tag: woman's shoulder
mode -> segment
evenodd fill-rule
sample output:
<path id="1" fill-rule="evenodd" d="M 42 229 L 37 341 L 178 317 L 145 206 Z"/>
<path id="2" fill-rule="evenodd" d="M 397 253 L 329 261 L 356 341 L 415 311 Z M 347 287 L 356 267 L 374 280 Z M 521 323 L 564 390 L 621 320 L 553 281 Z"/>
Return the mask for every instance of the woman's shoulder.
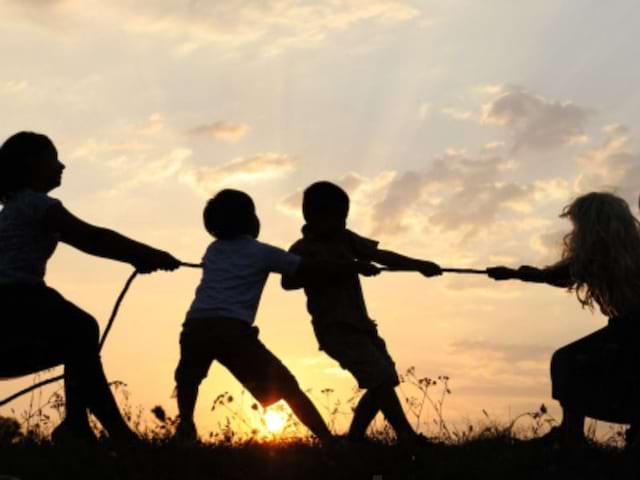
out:
<path id="1" fill-rule="evenodd" d="M 48 208 L 54 205 L 62 204 L 59 200 L 50 196 L 45 193 L 31 190 L 22 190 L 11 195 L 5 205 L 8 211 L 13 210 L 18 212 L 22 212 L 21 215 L 30 214 L 36 217 L 40 217 L 44 215 Z"/>
<path id="2" fill-rule="evenodd" d="M 61 203 L 58 199 L 52 197 L 45 193 L 27 189 L 21 190 L 11 195 L 10 202 L 36 206 L 48 206 Z"/>

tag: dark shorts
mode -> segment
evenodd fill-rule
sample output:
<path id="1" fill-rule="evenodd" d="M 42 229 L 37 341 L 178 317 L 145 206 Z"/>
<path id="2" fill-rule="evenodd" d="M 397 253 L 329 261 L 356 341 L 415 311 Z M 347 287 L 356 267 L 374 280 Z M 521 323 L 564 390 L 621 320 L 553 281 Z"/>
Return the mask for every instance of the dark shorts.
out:
<path id="1" fill-rule="evenodd" d="M 222 318 L 208 318 L 204 319 L 188 319 L 185 323 L 180 337 L 181 357 L 175 373 L 175 379 L 178 385 L 198 385 L 206 377 L 211 364 L 216 360 L 226 367 L 247 390 L 265 407 L 278 401 L 299 390 L 299 386 L 295 378 L 287 368 L 258 338 L 259 330 L 241 320 Z"/>
<path id="2" fill-rule="evenodd" d="M 620 423 L 630 423 L 640 418 L 640 352 L 638 348 L 639 331 L 616 326 L 612 321 L 608 326 L 597 331 L 560 349 L 554 353 L 551 363 L 552 395 L 564 407 L 599 420 Z"/>
<path id="3" fill-rule="evenodd" d="M 350 372 L 356 379 L 360 388 L 367 389 L 374 388 L 382 385 L 395 386 L 399 385 L 399 380 L 394 362 L 387 350 L 385 341 L 379 335 L 376 329 L 362 330 L 348 324 L 338 323 L 320 327 L 314 326 L 315 333 L 321 350 L 325 351 L 328 355 L 339 363 L 342 368 Z"/>

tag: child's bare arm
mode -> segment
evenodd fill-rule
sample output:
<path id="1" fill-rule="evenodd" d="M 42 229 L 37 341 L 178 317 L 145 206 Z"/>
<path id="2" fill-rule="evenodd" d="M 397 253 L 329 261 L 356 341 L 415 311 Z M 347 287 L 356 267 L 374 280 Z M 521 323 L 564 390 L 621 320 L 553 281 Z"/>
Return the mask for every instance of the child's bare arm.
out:
<path id="1" fill-rule="evenodd" d="M 281 280 L 281 285 L 284 290 L 291 291 L 303 288 L 305 285 L 304 280 L 297 273 L 293 275 L 282 275 Z"/>
<path id="2" fill-rule="evenodd" d="M 380 274 L 380 269 L 371 263 L 359 261 L 341 261 L 319 260 L 302 259 L 299 267 L 294 275 L 283 275 L 281 282 L 283 289 L 288 290 L 296 290 L 312 284 L 319 284 L 329 282 L 339 276 L 347 274 L 359 274 L 365 276 L 374 276 Z"/>
<path id="3" fill-rule="evenodd" d="M 143 273 L 147 273 L 156 270 L 173 270 L 179 267 L 180 262 L 168 253 L 128 238 L 114 231 L 86 223 L 73 215 L 61 205 L 53 205 L 47 212 L 45 216 L 45 225 L 51 231 L 59 234 L 62 241 L 88 254 L 130 263 Z"/>
<path id="4" fill-rule="evenodd" d="M 371 259 L 372 261 L 385 266 L 394 271 L 414 271 L 419 272 L 428 277 L 436 276 L 442 274 L 440 266 L 434 262 L 412 258 L 387 250 L 377 249 Z"/>

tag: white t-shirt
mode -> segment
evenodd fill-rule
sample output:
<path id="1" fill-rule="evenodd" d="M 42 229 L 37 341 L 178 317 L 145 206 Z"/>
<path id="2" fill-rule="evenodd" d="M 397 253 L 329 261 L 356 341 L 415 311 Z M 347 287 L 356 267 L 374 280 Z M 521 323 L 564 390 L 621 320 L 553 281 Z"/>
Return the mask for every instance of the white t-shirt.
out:
<path id="1" fill-rule="evenodd" d="M 59 200 L 54 199 L 45 194 L 28 190 L 24 190 L 11 195 L 0 212 L 0 284 L 43 284 L 47 262 L 55 250 L 59 239 L 59 235 L 47 232 L 43 221 L 46 211 L 53 205 L 60 204 Z"/>
<path id="2" fill-rule="evenodd" d="M 258 241 L 249 236 L 245 236 L 232 240 L 217 240 L 210 244 L 203 258 L 203 275 L 186 318 L 228 317 L 245 321 L 250 324 L 254 323 L 260 298 L 269 273 L 273 272 L 288 275 L 294 274 L 301 261 L 300 257 L 273 246 Z"/>

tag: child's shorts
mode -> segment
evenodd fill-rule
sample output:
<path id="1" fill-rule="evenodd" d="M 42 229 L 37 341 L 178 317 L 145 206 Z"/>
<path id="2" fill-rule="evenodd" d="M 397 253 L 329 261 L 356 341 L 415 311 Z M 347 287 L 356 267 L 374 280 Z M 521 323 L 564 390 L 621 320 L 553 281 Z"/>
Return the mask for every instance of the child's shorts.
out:
<path id="1" fill-rule="evenodd" d="M 205 319 L 188 319 L 185 323 L 180 337 L 181 357 L 175 373 L 175 379 L 178 385 L 198 385 L 206 377 L 212 361 L 216 360 L 226 367 L 247 390 L 265 407 L 287 397 L 289 393 L 299 390 L 299 386 L 295 378 L 287 368 L 258 338 L 259 329 L 241 320 L 225 318 L 207 318 Z"/>
<path id="2" fill-rule="evenodd" d="M 384 385 L 397 386 L 399 381 L 394 362 L 387 350 L 385 342 L 378 334 L 377 329 L 362 330 L 348 324 L 335 323 L 325 326 L 314 328 L 321 350 L 325 351 L 328 355 L 338 362 L 342 368 L 350 372 L 356 379 L 360 388 L 368 389 Z"/>

